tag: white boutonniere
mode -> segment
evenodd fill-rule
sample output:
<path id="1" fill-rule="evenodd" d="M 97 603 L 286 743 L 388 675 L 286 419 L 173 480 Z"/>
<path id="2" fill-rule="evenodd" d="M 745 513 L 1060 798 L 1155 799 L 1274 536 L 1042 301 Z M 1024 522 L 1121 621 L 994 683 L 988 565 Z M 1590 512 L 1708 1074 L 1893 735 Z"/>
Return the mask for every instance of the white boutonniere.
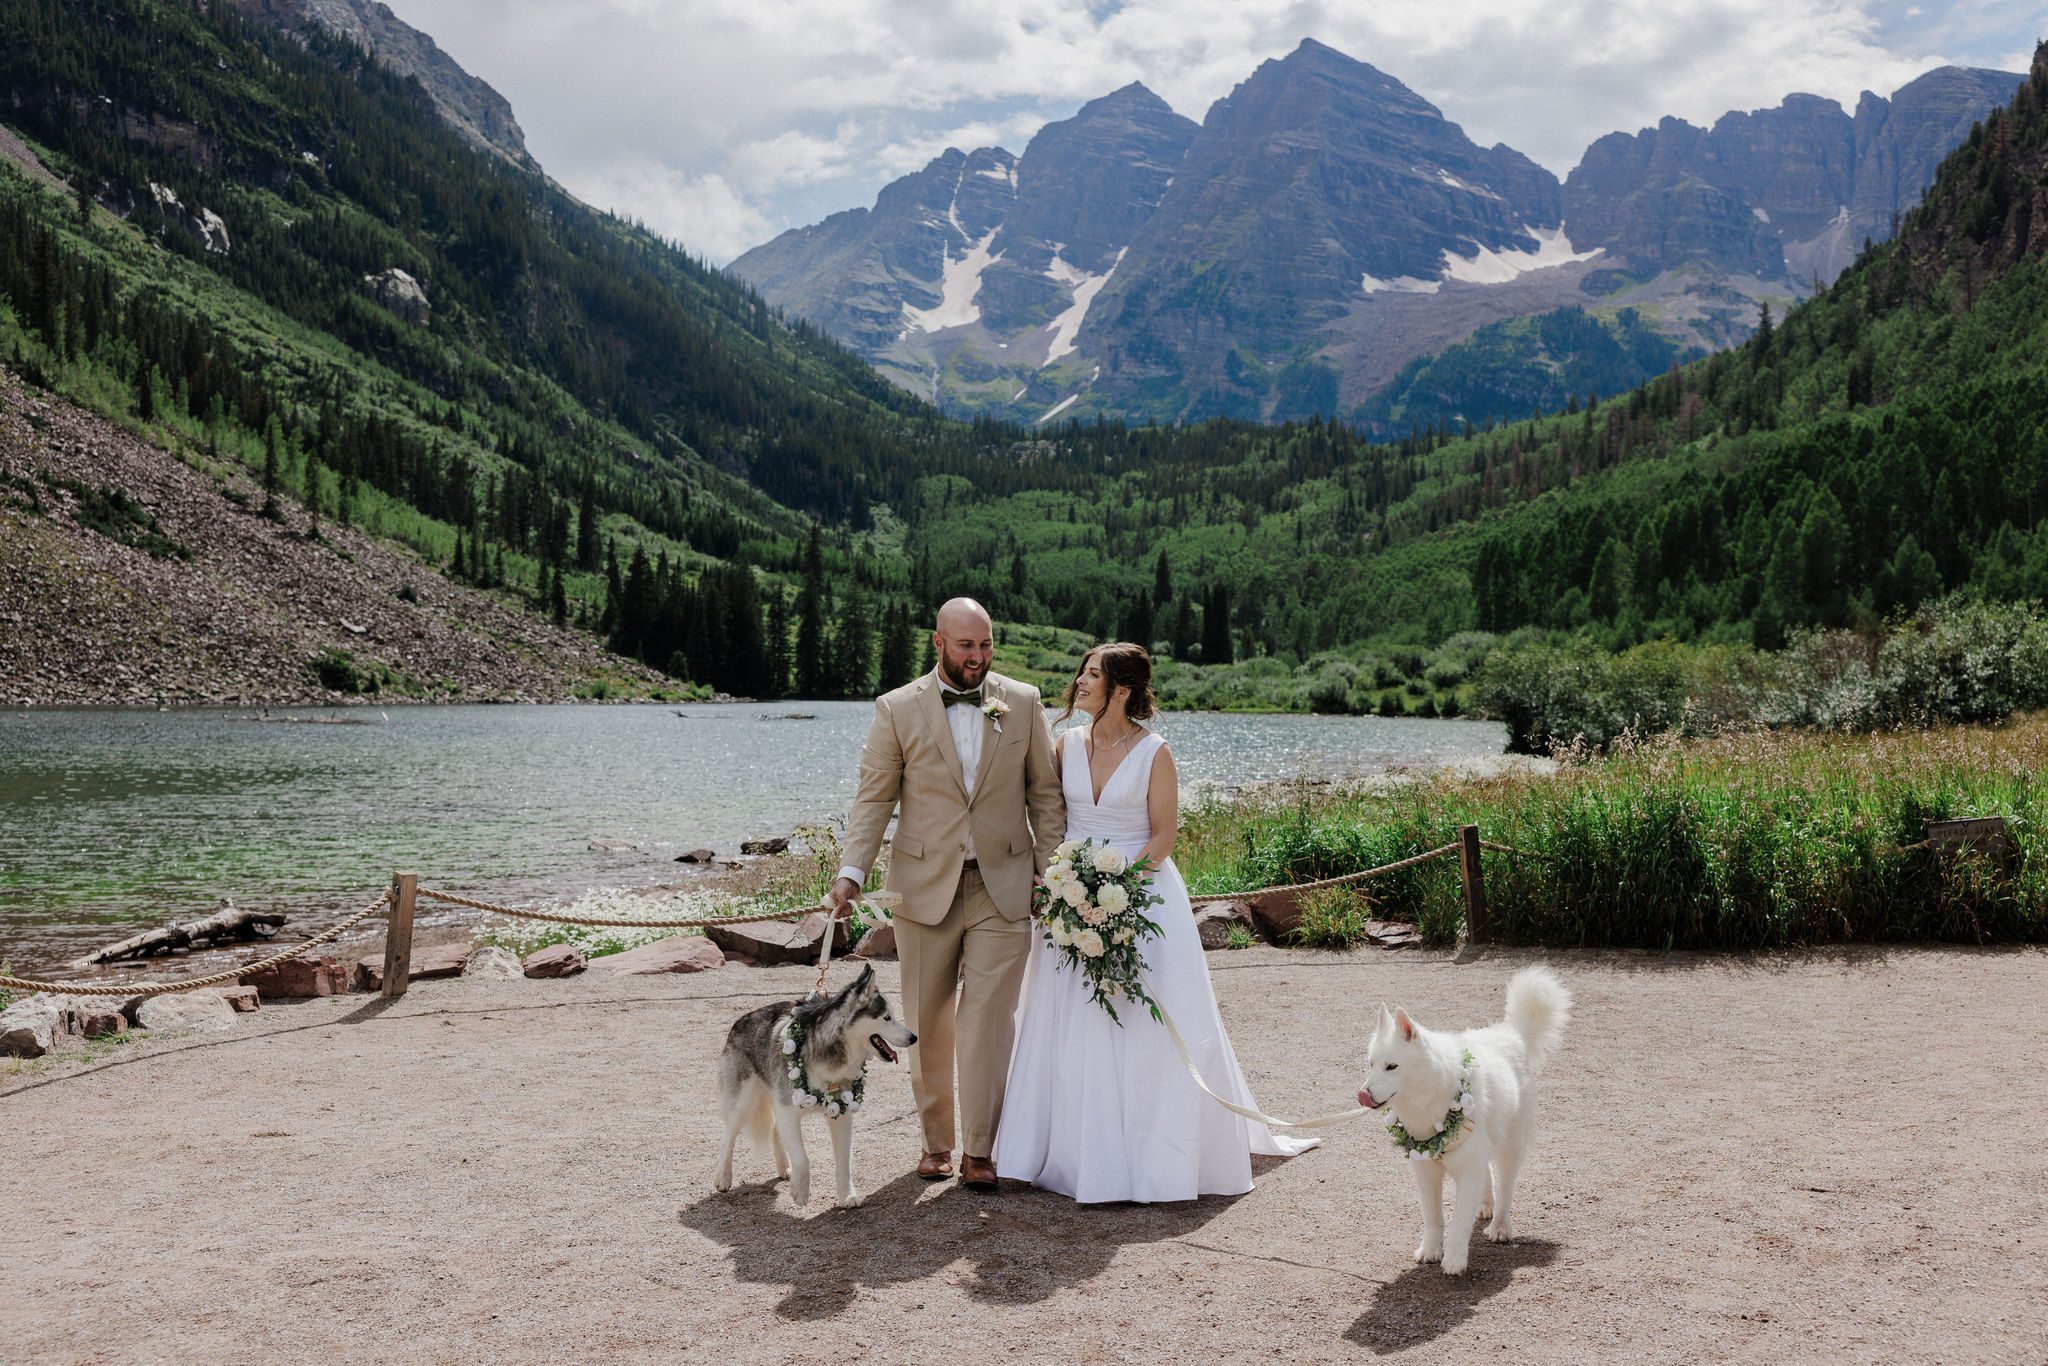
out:
<path id="1" fill-rule="evenodd" d="M 1008 704 L 997 698 L 989 698 L 981 707 L 982 713 L 991 720 L 997 735 L 1002 733 L 1002 720 L 1009 712 Z"/>

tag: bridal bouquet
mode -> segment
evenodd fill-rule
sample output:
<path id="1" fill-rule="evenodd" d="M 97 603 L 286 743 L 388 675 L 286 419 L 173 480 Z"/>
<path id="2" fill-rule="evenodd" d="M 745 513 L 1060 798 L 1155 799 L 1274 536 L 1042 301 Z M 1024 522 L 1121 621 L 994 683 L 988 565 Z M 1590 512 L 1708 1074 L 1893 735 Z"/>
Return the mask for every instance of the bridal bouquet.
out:
<path id="1" fill-rule="evenodd" d="M 1058 847 L 1036 897 L 1035 911 L 1048 941 L 1062 952 L 1064 963 L 1084 974 L 1095 1001 L 1120 1025 L 1113 999 L 1144 1002 L 1156 1019 L 1160 1013 L 1140 981 L 1145 965 L 1139 946 L 1142 939 L 1162 933 L 1162 927 L 1144 915 L 1146 908 L 1160 902 L 1145 877 L 1151 865 L 1143 859 L 1133 862 L 1105 842 L 1068 840 Z"/>

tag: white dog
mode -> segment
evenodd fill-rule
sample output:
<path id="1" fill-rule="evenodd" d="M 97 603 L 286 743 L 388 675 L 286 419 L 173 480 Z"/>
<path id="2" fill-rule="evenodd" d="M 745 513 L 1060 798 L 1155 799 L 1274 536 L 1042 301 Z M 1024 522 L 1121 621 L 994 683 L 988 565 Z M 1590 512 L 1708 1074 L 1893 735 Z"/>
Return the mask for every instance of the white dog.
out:
<path id="1" fill-rule="evenodd" d="M 1547 967 L 1530 967 L 1516 974 L 1508 984 L 1505 1022 L 1480 1029 L 1445 1034 L 1423 1028 L 1405 1010 L 1382 1008 L 1367 1058 L 1368 1079 L 1357 1098 L 1367 1108 L 1391 1107 L 1390 1133 L 1411 1160 L 1423 1214 L 1423 1237 L 1413 1256 L 1417 1263 L 1441 1262 L 1445 1274 L 1465 1272 L 1475 1218 L 1490 1218 L 1488 1234 L 1495 1242 L 1512 1239 L 1511 1207 L 1519 1168 L 1534 1138 L 1536 1114 L 1535 1080 L 1559 1044 L 1571 1010 L 1571 994 Z M 1447 1239 L 1443 1212 L 1443 1181 L 1447 1172 L 1455 1182 L 1454 1210 Z"/>

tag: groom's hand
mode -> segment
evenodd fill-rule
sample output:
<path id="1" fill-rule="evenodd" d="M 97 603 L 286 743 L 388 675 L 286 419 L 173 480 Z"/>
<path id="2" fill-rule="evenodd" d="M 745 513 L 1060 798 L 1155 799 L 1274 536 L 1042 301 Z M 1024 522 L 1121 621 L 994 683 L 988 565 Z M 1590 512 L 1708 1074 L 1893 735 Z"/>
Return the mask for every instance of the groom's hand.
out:
<path id="1" fill-rule="evenodd" d="M 852 913 L 852 904 L 860 891 L 860 886 L 849 878 L 839 877 L 833 884 L 827 895 L 833 906 L 834 919 L 848 919 Z"/>

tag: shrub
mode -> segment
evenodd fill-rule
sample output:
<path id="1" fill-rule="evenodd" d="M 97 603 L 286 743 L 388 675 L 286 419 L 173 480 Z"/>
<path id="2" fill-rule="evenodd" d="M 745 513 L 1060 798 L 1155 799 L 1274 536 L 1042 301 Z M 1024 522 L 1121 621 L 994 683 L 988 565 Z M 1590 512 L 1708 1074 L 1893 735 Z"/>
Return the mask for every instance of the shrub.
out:
<path id="1" fill-rule="evenodd" d="M 1298 899 L 1299 923 L 1288 935 L 1290 942 L 1309 947 L 1348 948 L 1364 940 L 1367 924 L 1372 918 L 1372 902 L 1353 885 L 1341 885 L 1316 889 L 1302 894 Z"/>

